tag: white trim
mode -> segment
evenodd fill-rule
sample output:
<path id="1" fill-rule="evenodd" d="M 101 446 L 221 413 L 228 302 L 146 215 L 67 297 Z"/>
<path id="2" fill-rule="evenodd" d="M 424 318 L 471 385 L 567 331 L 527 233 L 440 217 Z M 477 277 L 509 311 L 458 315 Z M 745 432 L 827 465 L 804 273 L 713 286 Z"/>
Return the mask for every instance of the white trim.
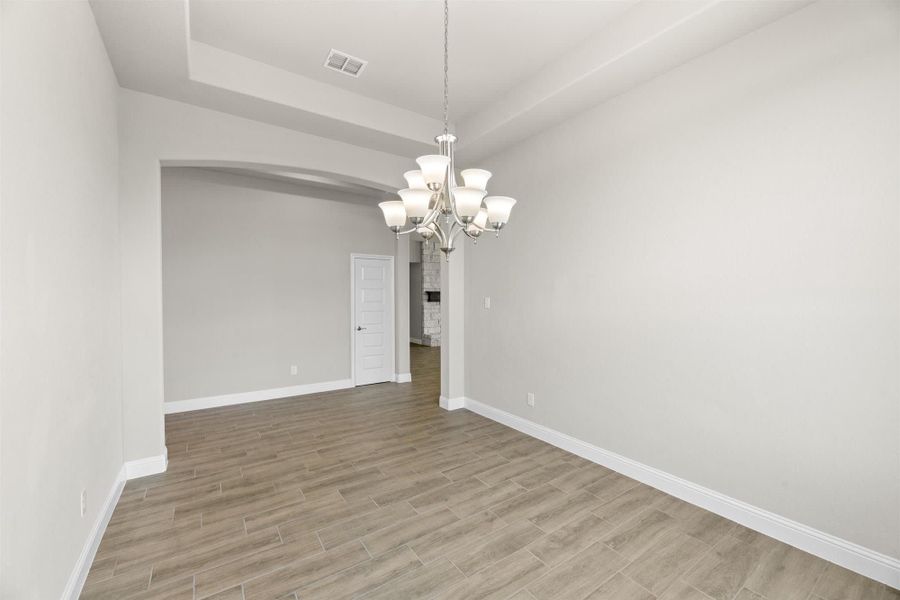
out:
<path id="1" fill-rule="evenodd" d="M 395 381 L 398 383 L 407 383 L 412 381 L 411 373 L 399 373 L 395 375 Z"/>
<path id="2" fill-rule="evenodd" d="M 450 398 L 446 398 L 445 396 L 441 395 L 439 399 L 439 404 L 441 408 L 450 411 L 466 408 L 468 399 L 464 397 Z"/>
<path id="3" fill-rule="evenodd" d="M 76 600 L 80 595 L 101 541 L 127 480 L 133 479 L 164 472 L 167 468 L 167 449 L 162 455 L 125 462 L 121 467 L 116 477 L 71 573 L 62 595 L 62 600 Z"/>
<path id="4" fill-rule="evenodd" d="M 164 454 L 126 462 L 123 467 L 125 474 L 125 478 L 129 480 L 165 472 L 168 466 L 167 453 L 167 448 Z"/>
<path id="5" fill-rule="evenodd" d="M 76 600 L 80 595 L 96 553 L 111 517 L 124 487 L 126 479 L 126 469 L 123 464 L 115 479 L 109 493 L 74 566 L 62 595 L 62 600 Z"/>
<path id="6" fill-rule="evenodd" d="M 350 301 L 350 358 L 351 388 L 356 386 L 355 362 L 356 358 L 356 339 L 355 330 L 356 324 L 355 299 L 355 259 L 385 260 L 389 262 L 390 286 L 385 286 L 389 291 L 389 300 L 390 306 L 387 312 L 390 316 L 391 323 L 388 329 L 390 344 L 390 372 L 395 372 L 396 334 L 395 297 L 396 293 L 395 286 L 397 285 L 394 275 L 394 255 L 383 255 L 350 253 L 350 284 L 351 288 Z M 395 381 L 395 376 L 387 381 Z"/>
<path id="7" fill-rule="evenodd" d="M 254 402 L 291 397 L 349 388 L 353 386 L 351 379 L 337 380 L 262 390 L 166 402 L 164 404 L 164 414 L 170 414 Z"/>
<path id="8" fill-rule="evenodd" d="M 469 398 L 454 398 L 452 402 L 463 401 L 464 407 L 478 414 L 618 472 L 790 545 L 895 588 L 900 588 L 900 560 L 877 552 L 717 492 L 528 420 Z M 444 403 L 446 399 L 441 397 L 441 406 L 445 408 Z"/>
<path id="9" fill-rule="evenodd" d="M 409 339 L 410 343 L 418 345 L 423 345 L 423 343 L 421 339 L 419 338 L 411 338 Z"/>

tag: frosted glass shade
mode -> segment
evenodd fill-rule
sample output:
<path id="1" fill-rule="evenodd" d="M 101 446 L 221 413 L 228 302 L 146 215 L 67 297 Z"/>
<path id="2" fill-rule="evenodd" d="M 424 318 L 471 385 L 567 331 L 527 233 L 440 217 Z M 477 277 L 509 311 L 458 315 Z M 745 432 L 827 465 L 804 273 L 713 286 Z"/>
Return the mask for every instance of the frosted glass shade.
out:
<path id="1" fill-rule="evenodd" d="M 402 200 L 406 215 L 411 219 L 420 219 L 425 217 L 428 212 L 428 206 L 433 193 L 426 189 L 405 189 L 398 192 Z"/>
<path id="2" fill-rule="evenodd" d="M 396 230 L 404 226 L 406 219 L 406 211 L 402 201 L 385 201 L 378 204 L 382 211 L 386 223 L 389 228 Z"/>
<path id="3" fill-rule="evenodd" d="M 404 177 L 406 180 L 410 189 L 427 189 L 426 183 L 421 171 L 419 170 L 411 170 L 404 173 Z"/>
<path id="4" fill-rule="evenodd" d="M 490 196 L 484 199 L 484 203 L 487 209 L 488 219 L 492 226 L 496 227 L 504 225 L 508 222 L 511 211 L 517 200 L 510 197 L 500 196 Z"/>
<path id="5" fill-rule="evenodd" d="M 473 222 L 478 228 L 483 229 L 487 226 L 488 214 L 486 209 L 482 208 L 474 218 Z"/>
<path id="6" fill-rule="evenodd" d="M 467 169 L 460 172 L 464 181 L 465 187 L 486 190 L 487 183 L 492 175 L 491 172 L 481 169 Z"/>
<path id="7" fill-rule="evenodd" d="M 455 202 L 457 215 L 464 221 L 473 219 L 478 213 L 481 208 L 481 204 L 486 192 L 480 189 L 467 187 L 458 187 L 453 189 L 453 194 Z"/>
<path id="8" fill-rule="evenodd" d="M 448 166 L 450 161 L 449 157 L 441 155 L 425 155 L 415 159 L 421 168 L 421 172 L 428 189 L 435 190 L 440 189 L 444 182 Z"/>
<path id="9" fill-rule="evenodd" d="M 487 221 L 487 210 L 482 207 L 472 221 L 466 225 L 466 232 L 471 236 L 477 238 L 484 232 Z"/>

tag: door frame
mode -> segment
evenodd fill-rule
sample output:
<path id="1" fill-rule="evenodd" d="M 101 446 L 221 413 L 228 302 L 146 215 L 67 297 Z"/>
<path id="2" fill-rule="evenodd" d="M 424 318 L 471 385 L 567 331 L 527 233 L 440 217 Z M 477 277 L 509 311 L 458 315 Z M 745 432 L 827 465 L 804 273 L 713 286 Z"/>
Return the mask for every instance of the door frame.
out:
<path id="1" fill-rule="evenodd" d="M 355 260 L 360 259 L 384 260 L 388 262 L 388 271 L 390 279 L 390 285 L 385 286 L 388 291 L 388 297 L 390 324 L 388 328 L 388 335 L 390 350 L 390 381 L 396 381 L 396 353 L 395 330 L 396 326 L 395 285 L 394 256 L 358 253 L 351 253 L 350 258 L 350 328 L 350 377 L 352 386 L 356 387 L 356 329 Z"/>

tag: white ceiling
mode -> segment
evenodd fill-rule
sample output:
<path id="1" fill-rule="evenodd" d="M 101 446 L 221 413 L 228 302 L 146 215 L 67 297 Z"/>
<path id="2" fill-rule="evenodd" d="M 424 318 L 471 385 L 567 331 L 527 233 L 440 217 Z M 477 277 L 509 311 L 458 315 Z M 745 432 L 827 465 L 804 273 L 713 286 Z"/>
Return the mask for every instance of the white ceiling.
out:
<path id="1" fill-rule="evenodd" d="M 432 150 L 434 136 L 441 131 L 442 38 L 442 2 L 432 0 L 90 0 L 120 86 L 399 155 L 415 156 Z M 470 164 L 801 8 L 811 0 L 450 0 L 451 40 L 451 124 L 460 139 L 457 156 L 461 165 Z M 322 65 L 331 47 L 370 61 L 359 80 L 324 69 Z"/>
<path id="2" fill-rule="evenodd" d="M 331 85 L 436 118 L 442 118 L 443 3 L 436 0 L 348 1 L 302 1 L 190 0 L 190 28 L 193 39 Z M 493 2 L 455 1 L 451 3 L 450 54 L 452 118 L 458 120 L 485 106 L 541 67 L 561 56 L 600 29 L 635 1 L 531 0 L 523 2 Z M 323 68 L 325 57 L 332 47 L 370 62 L 359 79 Z"/>

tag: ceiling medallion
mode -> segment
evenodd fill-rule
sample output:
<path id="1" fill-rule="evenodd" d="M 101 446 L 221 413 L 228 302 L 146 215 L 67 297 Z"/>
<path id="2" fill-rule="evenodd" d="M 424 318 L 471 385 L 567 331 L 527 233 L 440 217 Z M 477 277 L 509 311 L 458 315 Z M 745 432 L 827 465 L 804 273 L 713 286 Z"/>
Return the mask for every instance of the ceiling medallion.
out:
<path id="1" fill-rule="evenodd" d="M 461 233 L 474 240 L 487 230 L 498 233 L 506 224 L 516 200 L 505 196 L 487 196 L 486 185 L 492 174 L 484 169 L 467 169 L 460 172 L 465 185 L 457 186 L 455 174 L 454 148 L 457 138 L 449 132 L 448 28 L 449 17 L 448 0 L 444 0 L 444 83 L 443 106 L 444 133 L 435 138 L 438 148 L 438 154 L 422 156 L 416 159 L 420 169 L 403 173 L 409 188 L 398 191 L 401 199 L 379 203 L 387 226 L 398 236 L 417 232 L 427 241 L 436 238 L 448 259 L 454 248 L 454 241 Z M 405 229 L 408 219 L 412 226 Z"/>

